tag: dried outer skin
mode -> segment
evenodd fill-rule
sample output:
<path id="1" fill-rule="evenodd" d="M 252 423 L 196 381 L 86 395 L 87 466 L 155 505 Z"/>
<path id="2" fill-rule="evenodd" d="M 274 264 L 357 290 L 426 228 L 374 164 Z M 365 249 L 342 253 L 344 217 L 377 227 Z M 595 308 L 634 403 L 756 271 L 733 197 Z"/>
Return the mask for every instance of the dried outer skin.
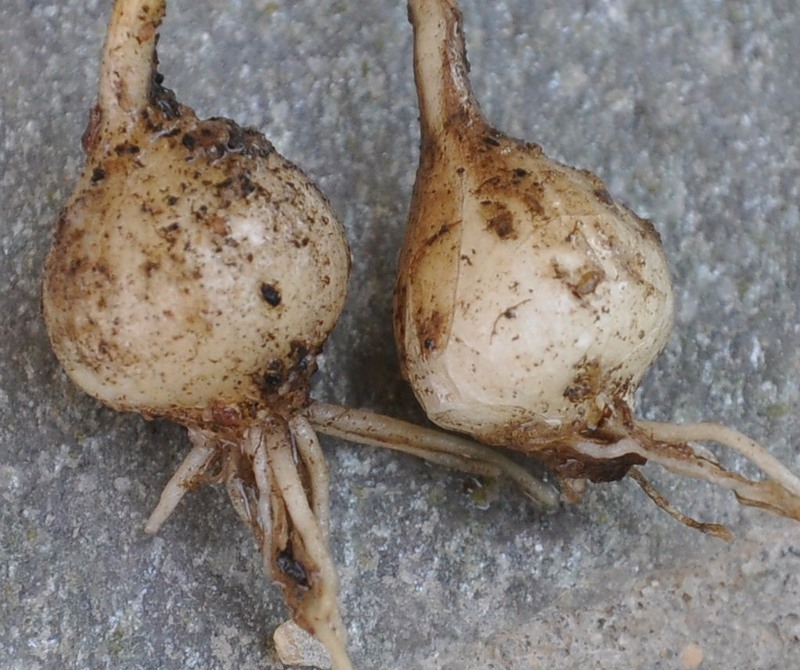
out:
<path id="1" fill-rule="evenodd" d="M 612 414 L 629 414 L 633 394 L 649 364 L 663 348 L 673 321 L 673 298 L 661 242 L 652 225 L 612 200 L 601 181 L 590 173 L 565 166 L 546 157 L 538 146 L 514 140 L 487 126 L 469 89 L 459 13 L 452 3 L 415 0 L 409 4 L 415 31 L 415 68 L 422 120 L 421 155 L 395 291 L 395 329 L 402 371 L 429 417 L 443 427 L 471 434 L 484 442 L 529 450 L 601 429 Z"/>
<path id="2" fill-rule="evenodd" d="M 297 167 L 279 155 L 260 133 L 225 119 L 198 120 L 192 110 L 177 103 L 172 93 L 160 86 L 155 76 L 149 105 L 124 122 L 106 123 L 97 107 L 84 137 L 87 158 L 84 172 L 55 226 L 53 244 L 46 263 L 43 297 L 44 317 L 57 358 L 78 386 L 112 407 L 195 424 L 233 422 L 262 406 L 288 411 L 307 399 L 308 378 L 315 369 L 314 360 L 343 306 L 350 261 L 345 236 L 326 199 Z"/>

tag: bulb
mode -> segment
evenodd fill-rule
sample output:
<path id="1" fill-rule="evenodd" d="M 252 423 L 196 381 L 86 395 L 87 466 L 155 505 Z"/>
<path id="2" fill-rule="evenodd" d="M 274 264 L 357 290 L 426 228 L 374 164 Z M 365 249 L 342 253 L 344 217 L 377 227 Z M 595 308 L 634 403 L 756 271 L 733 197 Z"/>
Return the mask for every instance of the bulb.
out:
<path id="1" fill-rule="evenodd" d="M 344 233 L 327 200 L 301 170 L 280 155 L 261 133 L 221 118 L 202 120 L 163 86 L 152 62 L 145 91 L 125 105 L 110 92 L 94 110 L 85 138 L 86 166 L 58 220 L 52 247 L 46 262 L 43 295 L 44 316 L 55 352 L 68 374 L 85 391 L 112 407 L 189 422 L 205 421 L 209 409 L 234 408 L 245 414 L 263 405 L 288 411 L 304 401 L 316 357 L 343 307 L 349 268 L 349 252 Z M 114 86 L 105 80 L 102 89 Z"/>
<path id="2" fill-rule="evenodd" d="M 460 15 L 452 2 L 411 2 L 415 39 L 415 70 L 421 110 L 421 154 L 396 286 L 395 321 L 402 368 L 429 417 L 440 425 L 477 436 L 488 443 L 525 447 L 526 442 L 599 429 L 617 407 L 633 407 L 633 394 L 644 372 L 665 344 L 673 319 L 673 299 L 666 261 L 658 234 L 650 223 L 613 200 L 597 176 L 550 160 L 537 145 L 516 140 L 491 127 L 482 115 L 469 87 Z"/>
<path id="3" fill-rule="evenodd" d="M 725 538 L 729 531 L 715 524 L 701 524 L 673 509 L 635 467 L 651 460 L 679 474 L 707 480 L 733 490 L 740 501 L 800 520 L 800 480 L 754 441 L 724 426 L 703 423 L 680 426 L 635 420 L 634 395 L 642 377 L 667 340 L 673 321 L 673 296 L 664 252 L 655 227 L 612 198 L 598 177 L 547 158 L 539 146 L 512 138 L 487 124 L 471 91 L 460 13 L 454 0 L 409 0 L 409 14 L 414 30 L 414 65 L 420 112 L 421 138 L 420 158 L 394 294 L 394 324 L 401 369 L 429 417 L 440 426 L 469 434 L 486 444 L 511 448 L 539 458 L 558 476 L 566 499 L 577 501 L 587 480 L 599 482 L 619 479 L 630 473 L 656 503 L 682 522 Z M 727 471 L 704 449 L 693 441 L 718 441 L 746 455 L 770 480 L 753 481 Z"/>

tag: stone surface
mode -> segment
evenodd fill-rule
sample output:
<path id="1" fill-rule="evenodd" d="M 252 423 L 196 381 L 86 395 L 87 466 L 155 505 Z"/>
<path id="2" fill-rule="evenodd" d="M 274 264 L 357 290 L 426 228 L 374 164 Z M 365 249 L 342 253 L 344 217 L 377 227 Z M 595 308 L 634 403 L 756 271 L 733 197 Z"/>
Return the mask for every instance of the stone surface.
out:
<path id="1" fill-rule="evenodd" d="M 648 418 L 723 420 L 763 441 L 796 471 L 800 470 L 800 312 L 800 150 L 800 16 L 786 0 L 583 3 L 463 0 L 474 85 L 488 117 L 510 133 L 540 142 L 555 157 L 598 172 L 615 195 L 655 222 L 665 241 L 677 292 L 678 320 L 668 346 L 642 387 L 639 411 Z M 188 445 L 180 428 L 106 410 L 77 390 L 61 373 L 50 351 L 39 313 L 39 281 L 51 224 L 81 168 L 80 136 L 95 93 L 98 59 L 111 2 L 92 0 L 1 0 L 0 5 L 0 229 L 2 273 L 0 359 L 0 668 L 263 669 L 279 667 L 269 641 L 285 616 L 278 592 L 263 579 L 253 543 L 219 489 L 207 488 L 188 497 L 157 538 L 144 536 L 142 525 Z M 362 670 L 489 668 L 745 668 L 782 670 L 793 666 L 800 650 L 800 525 L 741 508 L 724 492 L 649 471 L 675 504 L 701 517 L 731 523 L 737 536 L 729 546 L 680 526 L 656 509 L 630 481 L 590 489 L 582 505 L 543 515 L 506 486 L 476 496 L 467 478 L 399 456 L 325 440 L 332 476 L 333 542 L 354 663 Z M 167 84 L 202 115 L 225 115 L 258 127 L 326 190 L 347 228 L 355 263 L 346 312 L 329 344 L 314 394 L 319 398 L 419 420 L 419 410 L 397 371 L 390 325 L 390 291 L 417 155 L 416 107 L 410 65 L 410 30 L 403 1 L 174 0 L 163 33 L 160 54 Z"/>
<path id="2" fill-rule="evenodd" d="M 276 628 L 273 638 L 276 656 L 284 665 L 319 668 L 319 670 L 329 670 L 331 666 L 330 656 L 320 641 L 300 627 L 293 620 L 287 620 Z"/>

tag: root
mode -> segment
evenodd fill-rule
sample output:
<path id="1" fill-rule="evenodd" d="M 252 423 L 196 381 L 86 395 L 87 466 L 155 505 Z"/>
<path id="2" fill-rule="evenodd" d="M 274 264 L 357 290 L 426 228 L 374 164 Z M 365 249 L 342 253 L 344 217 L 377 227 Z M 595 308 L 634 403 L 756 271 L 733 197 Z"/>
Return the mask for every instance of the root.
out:
<path id="1" fill-rule="evenodd" d="M 326 542 L 328 541 L 330 522 L 329 489 L 329 479 L 326 463 L 316 434 L 306 418 L 301 416 L 295 416 L 289 420 L 289 428 L 297 450 L 310 479 L 311 504 L 314 516 L 318 522 Z"/>
<path id="2" fill-rule="evenodd" d="M 284 592 L 293 609 L 295 619 L 310 630 L 330 652 L 334 670 L 352 670 L 344 642 L 345 632 L 337 604 L 338 581 L 326 539 L 310 504 L 295 462 L 290 435 L 282 430 L 266 432 L 265 436 L 269 466 L 274 478 L 274 484 L 282 499 L 292 526 L 291 551 L 283 547 L 271 572 L 285 586 Z M 313 465 L 315 472 L 310 472 L 312 482 L 327 481 L 327 474 L 320 473 L 325 461 L 316 461 Z M 302 594 L 303 587 L 310 590 Z M 299 440 L 305 443 L 306 435 Z"/>
<path id="3" fill-rule="evenodd" d="M 436 464 L 475 475 L 495 478 L 505 476 L 515 483 L 530 499 L 546 509 L 558 506 L 558 494 L 551 486 L 537 478 L 494 448 L 483 446 L 471 440 L 438 430 L 423 427 L 362 409 L 349 409 L 324 403 L 313 401 L 306 410 L 306 416 L 311 425 L 319 432 L 360 444 L 390 449 L 410 454 Z"/>
<path id="4" fill-rule="evenodd" d="M 279 528 L 278 539 L 282 540 L 285 533 L 285 512 L 282 507 L 277 509 L 275 515 L 281 523 L 273 525 L 273 518 L 271 502 L 275 494 L 271 479 L 271 472 L 269 468 L 266 447 L 263 440 L 259 440 L 257 448 L 253 457 L 253 472 L 258 492 L 258 498 L 256 502 L 256 522 L 262 535 L 260 546 L 262 557 L 272 557 L 272 539 L 276 535 L 275 528 Z"/>
<path id="5" fill-rule="evenodd" d="M 253 514 L 253 508 L 258 504 L 251 488 L 247 487 L 239 475 L 238 470 L 241 455 L 234 452 L 228 454 L 225 463 L 223 474 L 225 486 L 230 500 L 235 510 L 244 523 L 249 526 L 255 522 Z"/>
<path id="6" fill-rule="evenodd" d="M 756 442 L 736 431 L 716 424 L 702 423 L 680 425 L 650 422 L 636 422 L 629 435 L 611 444 L 606 444 L 588 441 L 579 441 L 571 445 L 574 452 L 595 461 L 606 461 L 635 454 L 660 465 L 673 473 L 707 481 L 733 491 L 740 503 L 770 511 L 776 514 L 800 521 L 800 480 Z M 760 468 L 769 479 L 756 481 L 725 469 L 704 447 L 694 444 L 695 440 L 714 441 L 734 449 Z M 716 534 L 715 525 L 700 524 L 676 511 L 639 475 L 634 474 L 635 479 L 656 503 L 675 518 L 693 527 Z"/>
<path id="7" fill-rule="evenodd" d="M 189 430 L 189 436 L 195 446 L 181 464 L 162 491 L 159 502 L 151 514 L 145 525 L 145 532 L 149 534 L 155 534 L 174 510 L 187 491 L 197 485 L 202 479 L 217 452 L 217 445 L 207 436 L 196 430 Z"/>
<path id="8" fill-rule="evenodd" d="M 648 434 L 651 440 L 675 442 L 712 441 L 736 450 L 755 465 L 766 475 L 793 496 L 800 497 L 800 479 L 754 440 L 735 430 L 719 424 L 700 422 L 702 423 L 676 424 L 640 421 L 636 425 Z"/>
<path id="9" fill-rule="evenodd" d="M 681 523 L 687 526 L 726 541 L 731 541 L 732 537 L 731 533 L 727 527 L 721 524 L 700 522 L 682 513 L 669 503 L 669 502 L 646 478 L 638 468 L 632 467 L 629 474 L 634 481 L 642 488 L 645 493 L 654 503 L 668 514 Z"/>
<path id="10" fill-rule="evenodd" d="M 224 483 L 237 514 L 253 530 L 266 572 L 281 586 L 285 600 L 295 622 L 318 638 L 329 652 L 335 670 L 352 670 L 344 643 L 345 631 L 337 604 L 338 581 L 328 546 L 329 520 L 329 482 L 327 468 L 317 437 L 308 421 L 301 415 L 287 420 L 268 417 L 253 425 L 244 427 L 238 435 L 230 431 L 220 434 L 198 429 L 189 429 L 189 435 L 194 447 L 167 484 L 145 528 L 148 533 L 156 532 L 189 489 L 203 483 Z"/>

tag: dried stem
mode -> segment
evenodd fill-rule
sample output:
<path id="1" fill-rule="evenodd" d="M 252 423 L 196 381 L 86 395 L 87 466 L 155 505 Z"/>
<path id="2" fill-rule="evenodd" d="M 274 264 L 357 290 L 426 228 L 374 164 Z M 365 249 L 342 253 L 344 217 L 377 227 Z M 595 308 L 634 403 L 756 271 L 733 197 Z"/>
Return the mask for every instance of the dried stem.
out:
<path id="1" fill-rule="evenodd" d="M 105 122 L 112 122 L 114 118 L 123 116 L 144 108 L 148 104 L 155 53 L 157 31 L 165 14 L 166 0 L 117 0 L 114 5 L 106 39 L 101 67 L 99 89 L 99 105 Z"/>
<path id="2" fill-rule="evenodd" d="M 431 140 L 445 132 L 450 126 L 461 127 L 466 123 L 475 122 L 483 123 L 479 107 L 473 95 L 467 75 L 469 68 L 466 58 L 466 51 L 462 28 L 461 12 L 452 0 L 409 0 L 409 16 L 414 32 L 414 71 L 419 100 L 420 116 L 423 142 Z M 458 123 L 450 124 L 456 114 L 460 117 Z"/>

